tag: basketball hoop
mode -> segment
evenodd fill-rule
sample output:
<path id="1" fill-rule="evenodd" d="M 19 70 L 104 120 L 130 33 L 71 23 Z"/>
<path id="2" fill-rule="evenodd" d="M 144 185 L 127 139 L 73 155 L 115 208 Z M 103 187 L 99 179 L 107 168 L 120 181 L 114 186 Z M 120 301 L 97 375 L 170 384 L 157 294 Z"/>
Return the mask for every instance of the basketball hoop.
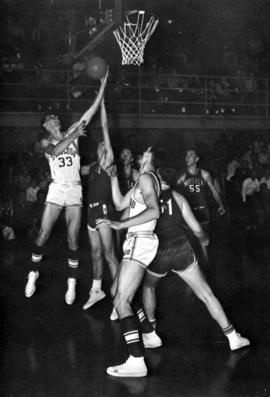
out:
<path id="1" fill-rule="evenodd" d="M 122 65 L 130 65 L 128 64 L 141 65 L 144 61 L 144 52 L 145 46 L 155 30 L 159 21 L 157 18 L 152 15 L 146 15 L 145 11 L 139 10 L 133 10 L 125 13 L 125 21 L 123 27 L 121 26 L 114 30 L 113 33 L 120 47 L 122 55 Z"/>

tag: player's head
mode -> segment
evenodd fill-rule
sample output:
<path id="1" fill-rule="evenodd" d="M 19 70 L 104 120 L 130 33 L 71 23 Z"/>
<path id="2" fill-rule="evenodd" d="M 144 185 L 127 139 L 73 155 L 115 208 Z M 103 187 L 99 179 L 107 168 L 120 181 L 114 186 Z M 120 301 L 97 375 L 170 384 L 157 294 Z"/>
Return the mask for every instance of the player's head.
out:
<path id="1" fill-rule="evenodd" d="M 177 173 L 175 169 L 166 167 L 160 167 L 159 169 L 158 167 L 157 173 L 162 183 L 164 183 L 168 185 L 169 186 L 173 186 L 177 178 Z"/>
<path id="2" fill-rule="evenodd" d="M 41 122 L 41 127 L 43 131 L 45 133 L 53 135 L 55 132 L 60 130 L 61 128 L 61 124 L 60 120 L 58 116 L 53 114 L 46 114 L 43 118 Z"/>
<path id="3" fill-rule="evenodd" d="M 189 166 L 196 165 L 196 164 L 199 160 L 200 157 L 199 156 L 197 152 L 194 148 L 193 148 L 186 150 L 186 155 L 185 159 L 186 161 L 186 165 Z"/>
<path id="4" fill-rule="evenodd" d="M 144 155 L 140 153 L 140 155 L 139 153 L 136 157 L 136 164 L 139 169 L 140 169 L 142 165 L 143 156 Z"/>
<path id="5" fill-rule="evenodd" d="M 120 159 L 121 163 L 126 164 L 131 164 L 133 161 L 133 156 L 132 151 L 128 148 L 123 148 L 121 152 L 120 153 Z"/>

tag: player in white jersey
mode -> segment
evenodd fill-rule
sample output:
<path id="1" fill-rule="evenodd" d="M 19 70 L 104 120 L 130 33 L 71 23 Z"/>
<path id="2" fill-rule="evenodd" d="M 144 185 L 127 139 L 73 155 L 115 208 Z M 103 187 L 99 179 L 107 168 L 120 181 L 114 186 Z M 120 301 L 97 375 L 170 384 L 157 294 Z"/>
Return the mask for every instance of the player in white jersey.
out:
<path id="1" fill-rule="evenodd" d="M 129 217 L 118 221 L 114 221 L 107 219 L 103 219 L 97 220 L 97 226 L 102 225 L 104 222 L 114 229 L 119 230 L 124 228 L 128 228 L 126 239 L 123 246 L 123 258 L 112 287 L 112 294 L 114 297 L 114 306 L 118 314 L 120 321 L 124 338 L 128 348 L 129 358 L 124 364 L 108 368 L 107 373 L 113 376 L 122 377 L 141 377 L 147 375 L 147 369 L 144 359 L 144 346 L 143 341 L 140 336 L 138 320 L 136 314 L 138 315 L 141 327 L 143 323 L 147 320 L 142 310 L 136 310 L 134 298 L 144 276 L 145 270 L 153 260 L 156 254 L 158 246 L 158 241 L 157 237 L 154 233 L 156 222 L 160 214 L 159 209 L 158 198 L 160 190 L 159 181 L 154 172 L 154 166 L 155 156 L 151 147 L 143 154 L 142 165 L 140 171 L 139 178 L 134 187 L 123 197 L 120 191 L 117 176 L 114 171 L 111 174 L 111 179 L 113 199 L 117 209 L 121 211 L 129 209 Z M 147 330 L 142 330 L 142 332 L 154 332 L 150 324 L 151 329 Z"/>
<path id="2" fill-rule="evenodd" d="M 109 72 L 101 79 L 101 83 L 99 91 L 92 105 L 83 115 L 79 121 L 72 125 L 66 133 L 61 131 L 61 124 L 58 116 L 51 114 L 45 116 L 41 124 L 44 131 L 44 135 L 41 140 L 41 147 L 49 163 L 52 181 L 49 187 L 41 222 L 41 226 L 36 240 L 33 247 L 30 271 L 28 275 L 28 281 L 25 288 L 25 297 L 31 297 L 36 289 L 36 281 L 39 276 L 40 265 L 43 255 L 43 248 L 51 233 L 52 229 L 62 210 L 65 208 L 65 216 L 67 228 L 68 252 L 68 266 L 69 270 L 68 287 L 65 298 L 67 304 L 72 304 L 76 297 L 76 288 L 77 270 L 79 262 L 78 248 L 79 250 L 78 239 L 81 222 L 82 192 L 82 188 L 80 178 L 80 158 L 78 148 L 78 138 L 85 135 L 85 126 L 90 123 L 99 106 L 103 96 Z"/>

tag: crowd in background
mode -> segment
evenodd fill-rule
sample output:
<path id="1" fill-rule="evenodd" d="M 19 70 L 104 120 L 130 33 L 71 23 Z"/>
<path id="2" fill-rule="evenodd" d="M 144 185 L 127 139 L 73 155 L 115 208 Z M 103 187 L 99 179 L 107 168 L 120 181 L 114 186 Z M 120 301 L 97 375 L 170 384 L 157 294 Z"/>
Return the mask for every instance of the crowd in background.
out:
<path id="1" fill-rule="evenodd" d="M 251 230 L 267 228 L 270 220 L 270 140 L 268 134 L 235 134 L 231 140 L 225 134 L 221 134 L 211 146 L 205 143 L 198 143 L 198 151 L 200 158 L 200 166 L 210 172 L 227 208 L 226 220 L 229 226 Z M 1 157 L 1 176 L 2 186 L 0 199 L 2 240 L 12 240 L 16 238 L 20 238 L 32 240 L 37 233 L 50 179 L 50 174 L 47 162 L 38 145 L 32 144 L 26 148 L 14 147 L 12 152 Z M 172 161 L 178 173 L 184 165 L 184 159 L 174 154 Z M 138 147 L 130 147 L 134 155 L 135 162 L 134 166 L 138 168 L 139 151 Z"/>
<path id="2" fill-rule="evenodd" d="M 166 3 L 160 5 L 158 14 L 160 18 L 159 26 L 146 49 L 145 60 L 140 69 L 143 74 L 140 95 L 141 111 L 147 113 L 158 113 L 228 115 L 250 115 L 267 116 L 267 99 L 269 89 L 267 78 L 269 71 L 269 35 L 262 33 L 267 22 L 267 11 L 257 14 L 258 8 L 250 0 L 245 3 L 246 22 L 234 32 L 234 18 L 238 19 L 239 25 L 242 15 L 242 6 L 221 4 L 222 7 L 211 14 L 206 10 L 216 6 L 210 1 L 203 3 L 197 0 L 183 2 L 178 8 Z M 2 109 L 7 110 L 42 111 L 79 110 L 81 100 L 89 100 L 95 91 L 85 86 L 93 84 L 85 72 L 87 60 L 92 54 L 86 52 L 75 60 L 71 58 L 70 49 L 68 43 L 70 22 L 74 13 L 76 14 L 76 52 L 91 40 L 91 23 L 94 15 L 101 23 L 100 2 L 106 8 L 108 2 L 112 8 L 113 2 L 105 1 L 101 2 L 84 0 L 71 2 L 66 0 L 30 2 L 14 0 L 5 0 L 1 6 L 2 37 L 3 44 L 0 50 L 0 76 L 2 84 Z M 98 54 L 105 59 L 110 66 L 112 79 L 110 90 L 112 101 L 117 102 L 118 109 L 122 112 L 138 112 L 138 67 L 133 78 L 121 67 L 120 50 L 111 33 L 98 47 Z M 149 6 L 153 11 L 158 6 L 157 2 L 148 0 Z M 232 13 L 231 18 L 225 24 L 224 10 Z M 253 23 L 248 23 L 248 9 L 252 16 Z M 86 36 L 84 43 L 80 43 L 82 34 Z M 17 103 L 13 98 L 22 98 Z M 210 76 L 206 79 L 198 76 Z M 4 86 L 8 83 L 14 86 Z"/>

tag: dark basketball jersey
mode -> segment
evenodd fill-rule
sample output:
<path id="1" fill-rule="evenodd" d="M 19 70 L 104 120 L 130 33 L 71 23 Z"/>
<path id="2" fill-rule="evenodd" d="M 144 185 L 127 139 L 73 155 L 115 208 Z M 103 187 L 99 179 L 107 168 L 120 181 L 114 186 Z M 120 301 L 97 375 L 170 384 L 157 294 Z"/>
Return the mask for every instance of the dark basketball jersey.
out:
<path id="1" fill-rule="evenodd" d="M 120 168 L 118 177 L 119 181 L 119 184 L 122 195 L 125 195 L 135 184 L 135 182 L 133 178 L 133 170 L 131 170 L 131 172 L 129 176 L 127 176 L 125 175 L 123 169 L 122 171 Z"/>
<path id="2" fill-rule="evenodd" d="M 159 200 L 161 213 L 160 217 L 157 221 L 155 232 L 159 238 L 159 242 L 160 246 L 165 245 L 174 241 L 182 238 L 186 238 L 184 228 L 185 222 L 182 215 L 181 211 L 178 206 L 173 196 L 172 189 L 168 189 L 161 192 Z"/>
<path id="3" fill-rule="evenodd" d="M 88 203 L 104 203 L 111 204 L 113 203 L 112 199 L 111 182 L 110 178 L 106 172 L 101 169 L 98 165 L 95 165 L 90 168 L 88 179 Z"/>
<path id="4" fill-rule="evenodd" d="M 186 198 L 197 220 L 201 223 L 209 222 L 209 211 L 207 201 L 207 185 L 204 179 L 203 180 L 201 169 L 199 169 L 196 175 L 190 173 L 186 170 L 185 177 L 183 184 L 184 188 L 183 194 Z"/>
<path id="5" fill-rule="evenodd" d="M 206 183 L 202 176 L 201 169 L 199 169 L 196 175 L 191 174 L 187 171 L 186 170 L 185 177 L 184 182 L 183 182 L 185 189 L 185 195 L 192 209 L 196 209 L 203 206 L 207 206 L 206 195 Z"/>

